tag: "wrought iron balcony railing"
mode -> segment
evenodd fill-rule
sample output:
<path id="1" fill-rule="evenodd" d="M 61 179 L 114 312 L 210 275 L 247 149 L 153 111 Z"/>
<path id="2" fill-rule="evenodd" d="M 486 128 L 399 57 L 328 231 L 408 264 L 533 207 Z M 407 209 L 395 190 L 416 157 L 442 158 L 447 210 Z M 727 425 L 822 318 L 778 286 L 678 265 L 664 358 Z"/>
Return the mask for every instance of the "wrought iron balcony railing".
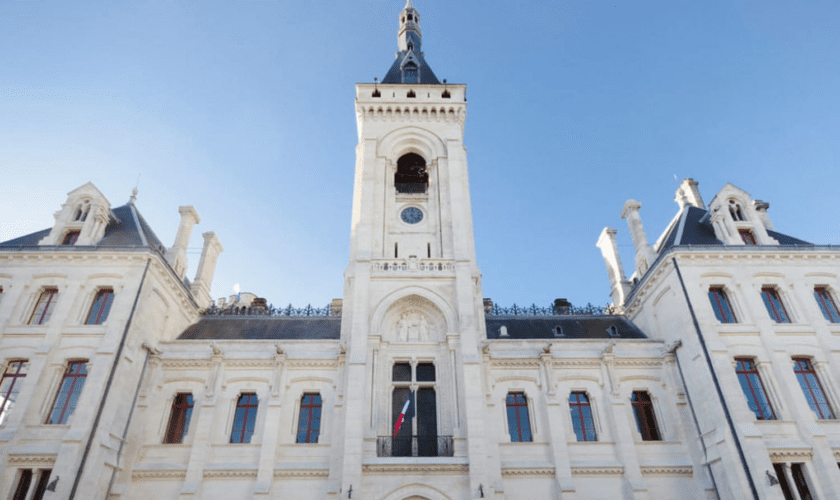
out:
<path id="1" fill-rule="evenodd" d="M 449 457 L 453 456 L 453 436 L 436 436 L 409 436 L 401 437 L 381 436 L 377 438 L 377 456 L 382 457 Z"/>

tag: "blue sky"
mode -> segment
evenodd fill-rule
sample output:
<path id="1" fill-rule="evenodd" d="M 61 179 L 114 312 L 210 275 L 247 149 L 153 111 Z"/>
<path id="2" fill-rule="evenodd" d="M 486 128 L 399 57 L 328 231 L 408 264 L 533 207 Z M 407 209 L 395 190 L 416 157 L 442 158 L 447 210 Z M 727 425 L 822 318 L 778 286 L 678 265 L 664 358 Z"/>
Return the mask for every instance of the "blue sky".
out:
<path id="1" fill-rule="evenodd" d="M 414 0 L 422 18 L 425 57 L 439 78 L 469 85 L 466 131 L 478 263 L 483 273 L 484 295 L 503 305 L 548 304 L 556 297 L 601 304 L 609 300 L 609 283 L 596 241 L 604 225 L 616 228 L 628 275 L 632 265 L 632 244 L 620 212 L 625 199 L 642 201 L 642 217 L 649 240 L 653 243 L 678 209 L 672 198 L 681 178 L 695 177 L 707 203 L 727 181 L 772 204 L 769 213 L 777 230 L 815 243 L 840 244 L 840 1 L 723 1 L 499 2 Z M 0 241 L 52 226 L 52 216 L 71 189 L 92 180 L 116 207 L 126 202 L 139 177 L 138 207 L 165 244 L 172 244 L 179 219 L 177 206 L 192 203 L 203 218 L 193 233 L 191 266 L 197 265 L 203 231 L 214 230 L 224 245 L 211 295 L 231 295 L 234 282 L 278 305 L 322 305 L 340 296 L 348 254 L 355 143 L 354 84 L 383 77 L 393 60 L 401 1 L 96 1 L 56 2 L 20 0 L 0 4 Z"/>

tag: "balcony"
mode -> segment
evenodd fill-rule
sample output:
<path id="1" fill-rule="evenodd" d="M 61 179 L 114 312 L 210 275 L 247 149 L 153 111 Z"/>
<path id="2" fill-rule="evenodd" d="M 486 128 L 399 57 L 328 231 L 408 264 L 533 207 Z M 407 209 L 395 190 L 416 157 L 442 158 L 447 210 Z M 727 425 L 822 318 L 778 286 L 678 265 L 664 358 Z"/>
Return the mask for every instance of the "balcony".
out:
<path id="1" fill-rule="evenodd" d="M 453 456 L 453 436 L 407 436 L 403 437 L 379 436 L 377 439 L 377 457 L 449 457 Z"/>

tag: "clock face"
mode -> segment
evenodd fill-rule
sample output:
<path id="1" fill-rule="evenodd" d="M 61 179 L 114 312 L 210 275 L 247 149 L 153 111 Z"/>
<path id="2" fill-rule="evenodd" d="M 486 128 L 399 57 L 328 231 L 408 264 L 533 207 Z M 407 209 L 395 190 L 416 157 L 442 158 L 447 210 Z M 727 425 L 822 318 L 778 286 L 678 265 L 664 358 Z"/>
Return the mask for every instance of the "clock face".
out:
<path id="1" fill-rule="evenodd" d="M 401 213 L 401 219 L 405 222 L 409 224 L 415 224 L 420 222 L 423 218 L 423 212 L 419 209 L 415 207 L 410 207 L 405 209 Z"/>

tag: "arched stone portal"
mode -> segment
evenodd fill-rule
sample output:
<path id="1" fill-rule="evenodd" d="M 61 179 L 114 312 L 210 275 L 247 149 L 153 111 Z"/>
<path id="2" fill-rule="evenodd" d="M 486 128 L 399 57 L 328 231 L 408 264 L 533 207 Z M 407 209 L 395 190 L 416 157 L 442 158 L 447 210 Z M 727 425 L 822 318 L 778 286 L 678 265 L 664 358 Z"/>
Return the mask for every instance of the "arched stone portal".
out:
<path id="1" fill-rule="evenodd" d="M 447 329 L 444 315 L 436 305 L 428 299 L 418 295 L 412 294 L 397 300 L 388 308 L 379 325 L 379 331 L 383 336 L 384 340 L 394 343 L 422 343 L 427 342 L 436 343 L 443 340 Z"/>
<path id="2" fill-rule="evenodd" d="M 382 498 L 382 500 L 450 500 L 450 498 L 439 490 L 429 486 L 421 484 L 411 484 L 399 488 Z"/>

